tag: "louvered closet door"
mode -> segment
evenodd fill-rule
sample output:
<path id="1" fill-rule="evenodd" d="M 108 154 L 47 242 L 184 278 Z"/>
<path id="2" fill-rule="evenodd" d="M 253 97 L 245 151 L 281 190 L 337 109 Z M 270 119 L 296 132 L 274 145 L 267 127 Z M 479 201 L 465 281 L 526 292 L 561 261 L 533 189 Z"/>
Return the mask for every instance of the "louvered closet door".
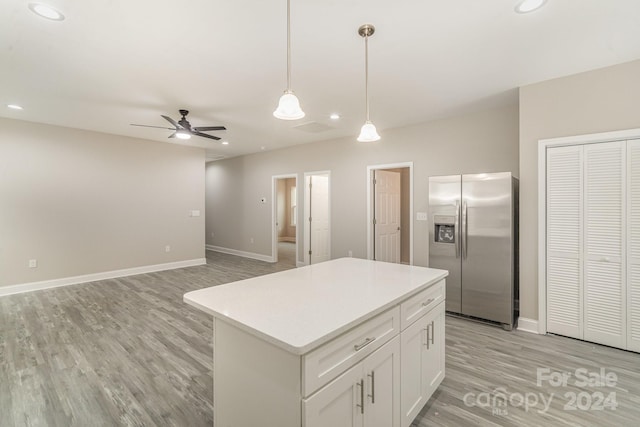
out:
<path id="1" fill-rule="evenodd" d="M 547 331 L 576 338 L 582 338 L 582 226 L 582 193 L 583 146 L 548 148 L 547 153 L 547 182 L 546 186 L 547 200 L 547 249 L 546 283 L 547 295 Z"/>
<path id="2" fill-rule="evenodd" d="M 625 204 L 625 145 L 624 140 L 606 143 L 589 144 L 584 147 L 584 186 L 585 254 L 584 277 L 584 339 L 611 346 L 622 347 L 626 344 L 626 307 L 624 295 L 624 256 L 625 232 L 624 228 L 625 216 L 624 208 Z"/>
<path id="3" fill-rule="evenodd" d="M 627 142 L 627 227 L 628 231 L 627 236 L 628 240 L 627 247 L 627 313 L 628 324 L 627 337 L 627 349 L 640 352 L 640 140 L 632 140 Z"/>

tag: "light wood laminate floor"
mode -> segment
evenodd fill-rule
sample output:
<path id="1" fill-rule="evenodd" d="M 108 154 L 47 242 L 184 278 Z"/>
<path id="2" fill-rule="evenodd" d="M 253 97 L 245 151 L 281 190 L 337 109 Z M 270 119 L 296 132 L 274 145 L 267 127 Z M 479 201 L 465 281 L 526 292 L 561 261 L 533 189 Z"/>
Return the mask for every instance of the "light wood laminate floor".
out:
<path id="1" fill-rule="evenodd" d="M 211 426 L 213 417 L 212 398 L 212 321 L 210 317 L 182 302 L 182 295 L 189 291 L 290 268 L 291 263 L 271 264 L 207 251 L 208 265 L 96 282 L 0 298 L 0 426 Z M 446 378 L 413 426 L 638 426 L 640 421 L 640 355 L 561 337 L 535 335 L 517 331 L 507 332 L 498 328 L 447 316 L 446 323 L 447 345 Z M 576 369 L 594 374 L 602 368 L 617 375 L 615 385 L 596 387 L 576 387 Z M 553 387 L 547 380 L 537 385 L 537 369 L 548 369 L 550 373 L 571 373 L 566 386 Z M 617 409 L 597 410 L 598 393 L 616 398 Z M 571 410 L 571 392 L 577 397 L 576 410 Z M 527 409 L 520 403 L 524 400 L 531 404 Z"/>

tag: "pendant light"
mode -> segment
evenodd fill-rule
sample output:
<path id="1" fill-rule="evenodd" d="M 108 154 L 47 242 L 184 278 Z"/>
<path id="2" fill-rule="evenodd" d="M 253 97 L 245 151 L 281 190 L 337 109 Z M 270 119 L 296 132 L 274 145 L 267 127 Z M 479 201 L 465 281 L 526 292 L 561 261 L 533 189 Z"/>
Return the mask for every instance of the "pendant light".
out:
<path id="1" fill-rule="evenodd" d="M 368 85 L 368 37 L 374 34 L 375 30 L 374 26 L 370 24 L 364 24 L 358 28 L 358 34 L 364 38 L 365 42 L 365 92 L 366 114 L 366 119 L 365 123 L 362 127 L 359 135 L 356 141 L 363 142 L 371 142 L 379 140 L 380 136 L 377 132 L 375 125 L 370 121 L 369 112 Z"/>
<path id="2" fill-rule="evenodd" d="M 290 0 L 287 0 L 287 89 L 281 97 L 277 109 L 272 113 L 276 118 L 284 120 L 295 120 L 303 118 L 305 115 L 300 106 L 299 101 L 291 89 L 291 57 L 290 26 Z"/>

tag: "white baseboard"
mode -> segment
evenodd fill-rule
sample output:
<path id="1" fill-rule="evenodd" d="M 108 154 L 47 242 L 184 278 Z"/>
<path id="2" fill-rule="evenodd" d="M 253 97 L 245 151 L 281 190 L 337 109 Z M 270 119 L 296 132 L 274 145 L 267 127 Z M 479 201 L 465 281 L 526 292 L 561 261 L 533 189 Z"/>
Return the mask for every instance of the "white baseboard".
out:
<path id="1" fill-rule="evenodd" d="M 275 262 L 272 256 L 255 253 L 243 251 L 206 244 L 206 249 L 209 250 L 222 253 L 234 255 L 247 258 L 268 262 Z"/>
<path id="2" fill-rule="evenodd" d="M 518 319 L 518 325 L 517 330 L 532 333 L 539 334 L 538 327 L 538 320 L 531 319 L 520 317 Z"/>
<path id="3" fill-rule="evenodd" d="M 35 282 L 0 287 L 0 296 L 16 294 L 77 284 L 141 274 L 188 267 L 206 264 L 206 258 L 196 259 L 151 265 L 104 272 L 90 274 Z"/>
<path id="4" fill-rule="evenodd" d="M 296 261 L 296 266 L 297 268 L 302 267 L 304 267 L 306 264 L 305 263 L 300 261 Z"/>
<path id="5" fill-rule="evenodd" d="M 279 242 L 289 242 L 294 243 L 296 242 L 296 238 L 294 237 L 281 237 L 277 240 L 279 240 Z"/>

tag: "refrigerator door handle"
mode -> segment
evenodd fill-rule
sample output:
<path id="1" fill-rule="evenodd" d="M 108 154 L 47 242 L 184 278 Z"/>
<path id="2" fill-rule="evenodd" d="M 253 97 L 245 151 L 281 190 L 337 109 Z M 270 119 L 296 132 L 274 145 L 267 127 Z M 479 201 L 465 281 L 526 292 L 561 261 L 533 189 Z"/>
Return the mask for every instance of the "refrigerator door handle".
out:
<path id="1" fill-rule="evenodd" d="M 462 210 L 462 255 L 463 259 L 467 259 L 467 248 L 468 244 L 467 239 L 467 226 L 468 220 L 467 213 L 468 215 L 467 208 L 467 202 L 464 200 Z"/>
<path id="2" fill-rule="evenodd" d="M 460 231 L 459 227 L 460 209 L 460 201 L 456 199 L 455 203 L 456 209 L 454 223 L 454 236 L 455 244 L 456 258 L 460 258 Z"/>

